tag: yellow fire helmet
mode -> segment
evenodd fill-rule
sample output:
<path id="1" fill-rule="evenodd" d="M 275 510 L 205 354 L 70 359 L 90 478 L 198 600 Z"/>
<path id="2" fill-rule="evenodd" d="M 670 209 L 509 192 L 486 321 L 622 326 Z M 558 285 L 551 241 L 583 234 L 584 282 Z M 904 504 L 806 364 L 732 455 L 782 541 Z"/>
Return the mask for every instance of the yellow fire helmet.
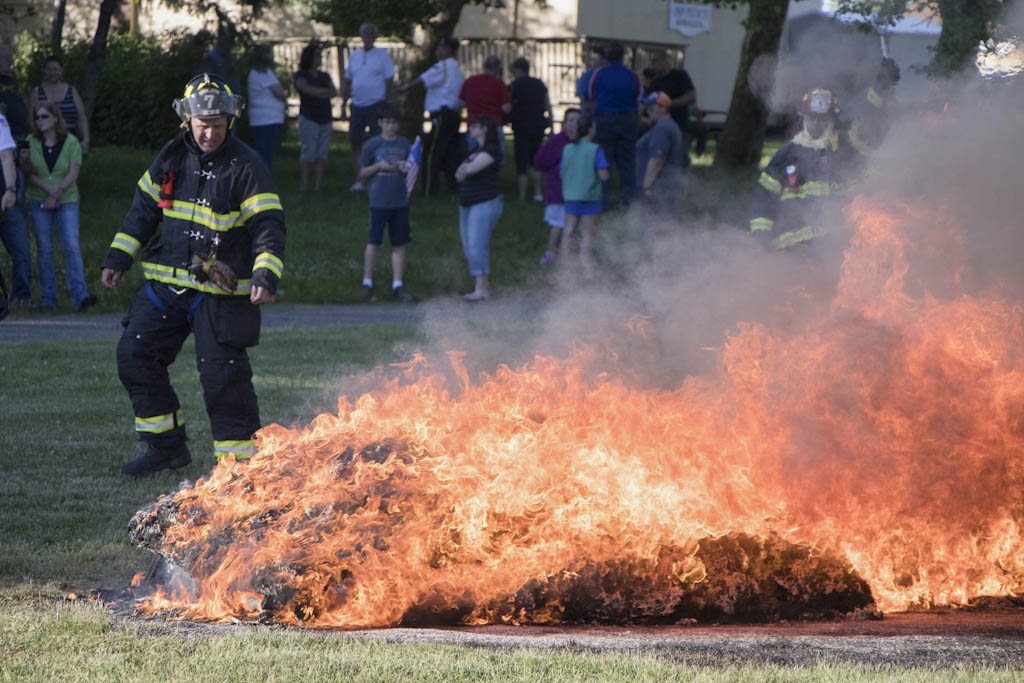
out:
<path id="1" fill-rule="evenodd" d="M 235 120 L 244 109 L 245 101 L 242 96 L 234 94 L 223 79 L 213 74 L 203 73 L 192 78 L 185 87 L 183 97 L 174 100 L 172 108 L 185 124 L 192 118 L 207 119 L 227 116 L 229 128 L 233 127 Z"/>
<path id="2" fill-rule="evenodd" d="M 806 93 L 803 97 L 800 108 L 801 112 L 805 114 L 837 114 L 839 109 L 838 105 L 838 101 L 835 95 L 830 89 L 824 88 L 815 88 Z"/>

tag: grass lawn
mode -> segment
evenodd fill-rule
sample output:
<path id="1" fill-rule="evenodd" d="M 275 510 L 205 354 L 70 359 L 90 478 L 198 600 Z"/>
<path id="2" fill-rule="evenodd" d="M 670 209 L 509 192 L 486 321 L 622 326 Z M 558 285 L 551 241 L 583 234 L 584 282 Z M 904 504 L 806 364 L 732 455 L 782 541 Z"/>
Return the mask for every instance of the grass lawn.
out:
<path id="1" fill-rule="evenodd" d="M 195 462 L 184 470 L 139 480 L 123 479 L 118 467 L 139 448 L 133 433 L 130 406 L 115 374 L 113 340 L 57 340 L 0 343 L 0 417 L 0 681 L 113 680 L 265 680 L 566 681 L 583 680 L 860 681 L 1019 680 L 1018 673 L 988 669 L 928 670 L 823 663 L 794 669 L 769 664 L 701 666 L 674 659 L 670 653 L 614 654 L 402 644 L 272 627 L 194 631 L 152 622 L 123 622 L 98 605 L 65 599 L 68 593 L 126 586 L 135 573 L 146 569 L 153 556 L 128 544 L 127 523 L 136 510 L 176 487 L 180 479 L 202 477 L 215 463 L 203 445 L 210 441 L 189 341 L 171 374 L 189 420 Z M 423 339 L 423 331 L 411 325 L 264 330 L 261 345 L 252 351 L 264 422 L 305 423 L 321 412 L 335 410 L 339 388 L 359 385 L 342 379 L 405 357 Z M 337 135 L 327 177 L 331 190 L 316 198 L 298 197 L 295 137 L 285 139 L 276 172 L 290 225 L 283 300 L 293 303 L 336 303 L 356 301 L 367 217 L 364 195 L 347 193 L 352 174 L 342 136 Z M 136 179 L 152 157 L 152 151 L 102 148 L 89 156 L 84 169 L 81 242 L 91 288 L 99 293 L 98 265 L 128 206 Z M 469 284 L 458 241 L 455 201 L 416 199 L 413 210 L 415 240 L 406 281 L 416 294 L 426 298 L 465 290 Z M 493 243 L 495 288 L 543 286 L 547 276 L 537 263 L 546 235 L 539 206 L 509 200 Z M 750 181 L 716 177 L 704 158 L 694 168 L 695 187 L 688 219 L 712 224 L 743 221 Z M 113 293 L 103 292 L 101 311 L 124 311 L 131 285 Z M 509 163 L 503 176 L 509 198 L 514 183 Z M 4 254 L 0 266 L 8 274 L 11 266 Z M 380 270 L 377 281 L 386 282 L 389 274 Z M 46 315 L 19 311 L 15 316 Z"/>

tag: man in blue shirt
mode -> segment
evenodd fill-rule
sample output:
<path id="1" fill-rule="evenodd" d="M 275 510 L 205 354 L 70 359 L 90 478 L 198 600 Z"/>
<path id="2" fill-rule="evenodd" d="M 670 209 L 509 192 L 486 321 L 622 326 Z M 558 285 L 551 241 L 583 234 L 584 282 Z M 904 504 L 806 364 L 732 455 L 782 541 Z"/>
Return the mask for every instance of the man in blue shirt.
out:
<path id="1" fill-rule="evenodd" d="M 589 85 L 589 94 L 594 103 L 596 134 L 595 140 L 602 148 L 610 164 L 617 168 L 619 179 L 619 199 L 624 206 L 628 206 L 635 193 L 635 148 L 638 132 L 637 104 L 642 94 L 642 84 L 636 74 L 622 64 L 624 51 L 621 44 L 613 43 L 601 49 L 607 64 L 595 70 Z M 605 182 L 603 195 L 604 211 L 610 208 L 610 182 Z"/>

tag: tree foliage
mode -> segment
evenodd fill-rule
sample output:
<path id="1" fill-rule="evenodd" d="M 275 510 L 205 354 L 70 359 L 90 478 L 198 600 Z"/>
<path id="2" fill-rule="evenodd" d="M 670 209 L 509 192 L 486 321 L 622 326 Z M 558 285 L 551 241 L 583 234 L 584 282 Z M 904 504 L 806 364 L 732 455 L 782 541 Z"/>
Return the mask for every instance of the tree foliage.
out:
<path id="1" fill-rule="evenodd" d="M 936 15 L 941 19 L 942 29 L 934 50 L 933 59 L 927 70 L 931 76 L 949 76 L 971 66 L 979 45 L 992 37 L 997 29 L 997 22 L 1004 9 L 1008 7 L 1012 0 L 884 0 L 880 2 L 869 0 L 838 0 L 837 12 L 861 15 L 869 20 L 864 26 L 873 26 L 883 30 L 910 13 L 922 13 L 926 15 Z"/>
<path id="2" fill-rule="evenodd" d="M 417 28 L 436 34 L 448 27 L 448 33 L 454 28 L 463 7 L 473 4 L 495 7 L 505 6 L 502 0 L 302 0 L 310 9 L 312 19 L 331 25 L 336 36 L 355 36 L 361 23 L 370 22 L 376 24 L 380 33 L 396 37 L 405 41 L 411 41 Z"/>

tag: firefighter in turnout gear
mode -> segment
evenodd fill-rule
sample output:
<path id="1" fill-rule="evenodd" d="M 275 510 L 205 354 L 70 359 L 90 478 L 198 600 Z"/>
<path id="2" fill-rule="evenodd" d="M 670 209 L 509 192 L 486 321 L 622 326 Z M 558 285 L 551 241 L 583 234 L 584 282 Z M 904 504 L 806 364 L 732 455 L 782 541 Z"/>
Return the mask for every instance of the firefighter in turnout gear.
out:
<path id="1" fill-rule="evenodd" d="M 253 435 L 261 426 L 247 348 L 258 343 L 261 319 L 259 305 L 272 302 L 283 269 L 285 226 L 283 210 L 269 171 L 257 153 L 230 133 L 245 103 L 222 79 L 209 73 L 192 78 L 173 107 L 183 121 L 182 130 L 162 149 L 137 184 L 133 203 L 103 262 L 102 283 L 117 288 L 132 262 L 139 259 L 145 280 L 133 295 L 117 351 L 118 374 L 133 403 L 136 431 L 148 449 L 123 467 L 122 473 L 135 476 L 186 466 L 191 461 L 181 407 L 167 372 L 189 334 L 194 332 L 197 364 L 214 441 L 214 455 L 247 458 L 255 452 Z"/>
<path id="2" fill-rule="evenodd" d="M 873 84 L 862 95 L 855 99 L 847 114 L 852 114 L 852 122 L 849 129 L 849 138 L 852 145 L 860 154 L 867 155 L 880 146 L 889 126 L 892 92 L 900 78 L 900 68 L 892 58 L 887 57 L 882 59 Z"/>
<path id="3" fill-rule="evenodd" d="M 845 167 L 856 153 L 850 143 L 847 133 L 837 127 L 838 102 L 832 91 L 817 87 L 805 94 L 801 102 L 802 129 L 790 142 L 778 150 L 760 176 L 752 202 L 751 232 L 771 240 L 773 246 L 783 249 L 806 243 L 825 232 L 825 226 L 838 220 L 838 208 L 835 198 Z"/>

